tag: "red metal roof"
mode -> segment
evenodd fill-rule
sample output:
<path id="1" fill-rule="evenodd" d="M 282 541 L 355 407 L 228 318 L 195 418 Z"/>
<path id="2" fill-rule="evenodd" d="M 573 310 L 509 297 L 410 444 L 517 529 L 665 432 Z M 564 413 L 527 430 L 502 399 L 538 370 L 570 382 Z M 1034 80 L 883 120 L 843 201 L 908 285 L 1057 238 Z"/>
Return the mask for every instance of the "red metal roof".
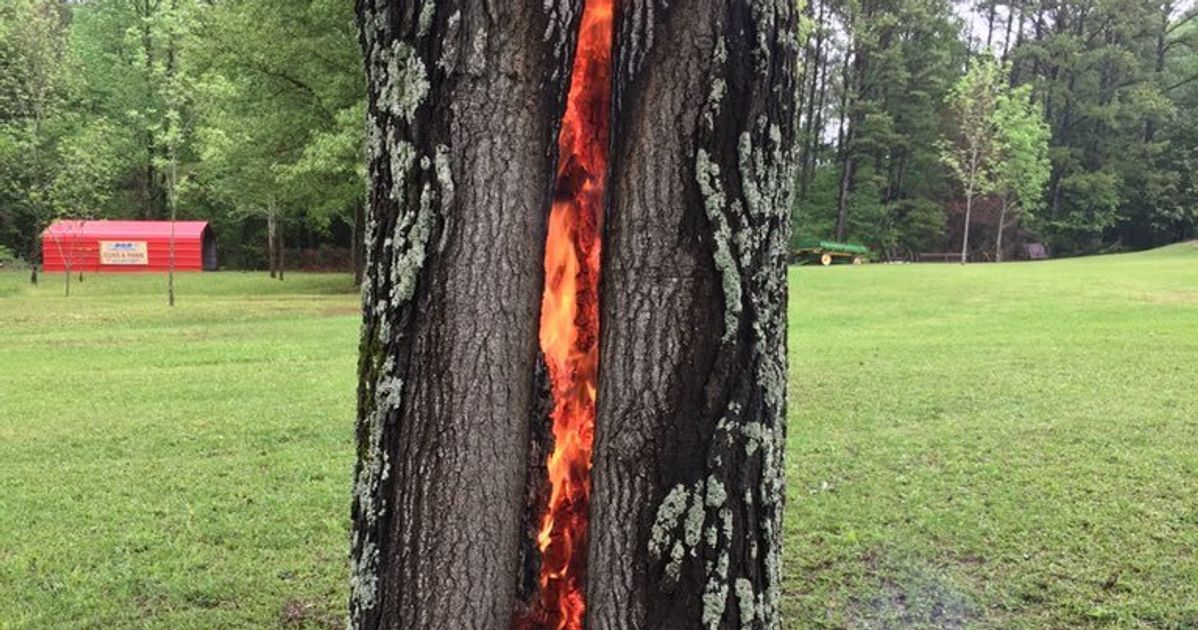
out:
<path id="1" fill-rule="evenodd" d="M 61 220 L 55 222 L 46 229 L 44 236 L 63 236 L 72 238 L 119 239 L 169 239 L 171 234 L 171 221 L 83 220 Z M 175 221 L 175 239 L 200 238 L 204 230 L 209 224 L 205 221 Z"/>
<path id="2" fill-rule="evenodd" d="M 84 271 L 140 272 L 164 271 L 171 267 L 172 254 L 171 221 L 153 221 L 61 220 L 52 224 L 42 233 L 42 262 L 45 271 L 62 271 L 68 268 Z M 174 225 L 173 254 L 175 271 L 192 271 L 213 270 L 217 268 L 215 241 L 206 221 L 176 221 Z M 122 252 L 131 252 L 132 256 L 122 256 Z"/>

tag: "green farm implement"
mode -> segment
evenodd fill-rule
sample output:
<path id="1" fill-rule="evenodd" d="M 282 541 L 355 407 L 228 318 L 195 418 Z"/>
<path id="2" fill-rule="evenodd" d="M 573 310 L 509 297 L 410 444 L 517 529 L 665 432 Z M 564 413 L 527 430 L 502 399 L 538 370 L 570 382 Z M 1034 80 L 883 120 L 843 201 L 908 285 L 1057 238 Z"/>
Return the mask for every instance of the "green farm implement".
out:
<path id="1" fill-rule="evenodd" d="M 816 239 L 803 239 L 799 243 L 797 248 L 794 252 L 794 259 L 800 264 L 817 264 L 828 266 L 837 263 L 850 263 L 856 265 L 863 264 L 868 261 L 870 250 L 864 246 Z"/>

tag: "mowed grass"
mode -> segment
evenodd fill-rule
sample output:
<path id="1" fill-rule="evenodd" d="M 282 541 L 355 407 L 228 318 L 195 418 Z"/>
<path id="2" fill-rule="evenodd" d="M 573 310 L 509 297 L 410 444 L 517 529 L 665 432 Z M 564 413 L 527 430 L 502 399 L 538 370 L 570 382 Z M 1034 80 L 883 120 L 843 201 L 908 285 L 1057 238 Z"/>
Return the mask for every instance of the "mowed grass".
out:
<path id="1" fill-rule="evenodd" d="M 791 389 L 786 607 L 792 628 L 995 628 L 1032 629 L 1111 628 L 1198 629 L 1198 245 L 1185 244 L 1145 253 L 1038 263 L 892 266 L 795 270 L 792 274 Z"/>
<path id="2" fill-rule="evenodd" d="M 785 602 L 786 628 L 1198 628 L 1198 247 L 1188 244 L 1145 253 L 1041 263 L 804 268 L 792 270 L 791 388 Z M 91 276 L 63 299 L 60 276 L 31 289 L 24 274 L 0 273 L 0 629 L 334 628 L 344 617 L 358 299 L 345 276 L 294 274 L 281 284 L 258 274 L 181 275 L 177 308 L 166 308 L 163 278 Z"/>

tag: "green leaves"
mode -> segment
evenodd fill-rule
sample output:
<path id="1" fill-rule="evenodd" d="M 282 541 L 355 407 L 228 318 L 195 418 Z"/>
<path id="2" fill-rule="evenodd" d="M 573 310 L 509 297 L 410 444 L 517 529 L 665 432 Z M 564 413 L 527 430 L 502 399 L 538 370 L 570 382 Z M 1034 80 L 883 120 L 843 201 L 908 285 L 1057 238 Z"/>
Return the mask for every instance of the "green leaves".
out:
<path id="1" fill-rule="evenodd" d="M 987 51 L 976 58 L 964 76 L 950 89 L 946 102 L 953 130 L 939 144 L 941 162 L 950 169 L 963 188 L 967 197 L 992 193 L 997 186 L 1000 152 L 996 114 L 999 102 L 1006 94 L 1009 68 L 999 62 Z"/>
<path id="2" fill-rule="evenodd" d="M 1050 175 L 1049 145 L 1050 131 L 1043 114 L 1043 108 L 1031 99 L 1031 85 L 1024 85 L 1000 94 L 993 116 L 997 150 L 997 161 L 994 173 L 995 191 L 1013 204 L 1012 208 L 1030 215 L 1043 207 L 1045 191 Z"/>

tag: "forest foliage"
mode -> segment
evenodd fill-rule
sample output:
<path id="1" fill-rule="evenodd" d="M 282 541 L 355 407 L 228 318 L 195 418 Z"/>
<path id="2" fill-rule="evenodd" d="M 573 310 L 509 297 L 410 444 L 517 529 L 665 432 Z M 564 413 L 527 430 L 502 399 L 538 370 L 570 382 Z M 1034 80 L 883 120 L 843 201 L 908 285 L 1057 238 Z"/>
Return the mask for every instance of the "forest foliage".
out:
<path id="1" fill-rule="evenodd" d="M 1193 167 L 1198 127 L 1193 115 L 1198 104 L 1198 26 L 1192 6 L 1171 0 L 983 0 L 967 3 L 942 0 L 811 0 L 805 10 L 810 24 L 803 87 L 803 143 L 794 213 L 796 233 L 863 241 L 890 258 L 906 258 L 925 251 L 951 251 L 961 248 L 965 194 L 940 157 L 937 141 L 960 130 L 951 112 L 951 90 L 980 58 L 988 54 L 999 61 L 1011 90 L 1024 89 L 1047 127 L 1048 156 L 1024 152 L 1032 162 L 1015 167 L 1036 172 L 1047 157 L 1048 179 L 1020 183 L 1020 190 L 989 191 L 973 227 L 988 238 L 972 240 L 973 259 L 992 258 L 998 213 L 1017 195 L 1021 210 L 1011 243 L 1040 242 L 1059 255 L 1152 246 L 1193 236 L 1198 215 L 1198 198 Z M 1032 137 L 1006 139 L 1017 144 L 1036 139 L 1038 125 L 1028 123 Z"/>
<path id="2" fill-rule="evenodd" d="M 82 0 L 0 0 L 0 243 L 26 258 L 36 257 L 36 235 L 55 217 L 164 219 L 176 194 L 180 218 L 201 218 L 213 221 L 226 265 L 265 266 L 266 225 L 277 219 L 281 232 L 297 245 L 346 244 L 365 195 L 362 118 L 365 95 L 351 5 L 340 0 Z"/>
<path id="3" fill-rule="evenodd" d="M 910 259 L 921 253 L 962 249 L 966 195 L 941 150 L 961 129 L 949 99 L 953 88 L 981 61 L 992 57 L 1003 75 L 1007 123 L 1022 122 L 1025 132 L 994 141 L 1024 150 L 996 161 L 994 176 L 1007 182 L 978 196 L 971 219 L 970 259 L 1015 255 L 1025 243 L 1042 242 L 1057 256 L 1144 247 L 1193 237 L 1198 218 L 1198 27 L 1193 5 L 1174 0 L 810 0 L 804 4 L 804 47 L 798 93 L 801 134 L 792 213 L 796 237 L 838 238 L 868 244 L 883 259 Z M 0 0 L 0 247 L 28 260 L 37 259 L 37 233 L 56 217 L 165 218 L 176 198 L 180 217 L 213 221 L 225 266 L 267 266 L 267 225 L 278 225 L 278 238 L 290 247 L 331 245 L 349 249 L 365 198 L 363 145 L 364 87 L 351 3 L 337 0 Z M 998 224 L 1005 225 L 1006 245 L 998 244 Z"/>

